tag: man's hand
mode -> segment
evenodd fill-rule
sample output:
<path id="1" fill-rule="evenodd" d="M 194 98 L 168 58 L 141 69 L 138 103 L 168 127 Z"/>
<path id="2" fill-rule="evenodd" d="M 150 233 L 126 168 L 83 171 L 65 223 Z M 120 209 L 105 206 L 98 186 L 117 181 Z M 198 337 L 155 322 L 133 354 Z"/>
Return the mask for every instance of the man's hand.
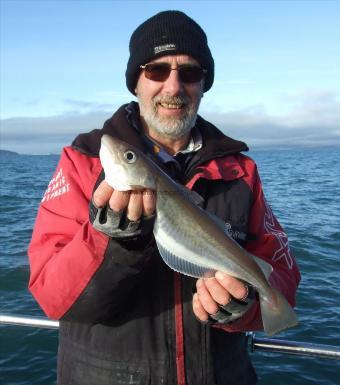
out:
<path id="1" fill-rule="evenodd" d="M 156 198 L 155 192 L 148 190 L 118 191 L 109 186 L 105 180 L 100 183 L 93 195 L 93 203 L 98 207 L 104 207 L 108 202 L 110 207 L 114 212 L 126 211 L 127 218 L 131 221 L 137 221 L 143 216 L 147 217 L 155 212 Z"/>
<path id="2" fill-rule="evenodd" d="M 248 290 L 243 282 L 235 278 L 220 272 L 216 272 L 215 277 L 198 279 L 196 284 L 197 290 L 193 297 L 193 310 L 196 317 L 203 322 L 207 321 L 209 316 L 217 313 L 221 305 L 223 306 L 229 303 L 232 297 L 242 300 L 247 296 Z"/>

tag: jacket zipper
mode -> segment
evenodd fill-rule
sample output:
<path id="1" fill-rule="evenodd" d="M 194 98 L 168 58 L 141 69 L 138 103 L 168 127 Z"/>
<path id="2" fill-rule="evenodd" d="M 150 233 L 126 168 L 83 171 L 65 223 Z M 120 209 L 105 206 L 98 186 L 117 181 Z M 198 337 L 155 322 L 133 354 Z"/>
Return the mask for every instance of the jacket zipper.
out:
<path id="1" fill-rule="evenodd" d="M 177 385 L 186 385 L 185 366 L 184 340 L 183 325 L 182 297 L 181 290 L 181 276 L 178 272 L 174 272 L 174 280 L 175 314 L 175 324 L 176 346 L 176 361 L 177 381 Z"/>

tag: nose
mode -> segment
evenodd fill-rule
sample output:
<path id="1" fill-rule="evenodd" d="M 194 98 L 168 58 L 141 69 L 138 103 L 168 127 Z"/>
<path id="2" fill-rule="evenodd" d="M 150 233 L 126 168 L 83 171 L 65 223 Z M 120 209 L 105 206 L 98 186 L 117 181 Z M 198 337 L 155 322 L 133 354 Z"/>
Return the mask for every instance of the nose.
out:
<path id="1" fill-rule="evenodd" d="M 175 96 L 179 94 L 183 91 L 183 85 L 179 77 L 178 69 L 174 68 L 170 71 L 169 77 L 164 81 L 163 86 L 163 91 L 170 95 Z"/>

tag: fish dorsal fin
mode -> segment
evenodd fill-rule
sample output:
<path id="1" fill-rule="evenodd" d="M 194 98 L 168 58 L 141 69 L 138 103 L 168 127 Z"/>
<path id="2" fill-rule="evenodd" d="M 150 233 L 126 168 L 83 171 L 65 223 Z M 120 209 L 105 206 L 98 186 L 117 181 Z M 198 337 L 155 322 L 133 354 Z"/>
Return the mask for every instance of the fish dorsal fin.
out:
<path id="1" fill-rule="evenodd" d="M 272 272 L 273 272 L 273 268 L 271 264 L 268 263 L 262 259 L 254 255 L 250 254 L 251 256 L 260 268 L 265 276 L 267 280 Z"/>

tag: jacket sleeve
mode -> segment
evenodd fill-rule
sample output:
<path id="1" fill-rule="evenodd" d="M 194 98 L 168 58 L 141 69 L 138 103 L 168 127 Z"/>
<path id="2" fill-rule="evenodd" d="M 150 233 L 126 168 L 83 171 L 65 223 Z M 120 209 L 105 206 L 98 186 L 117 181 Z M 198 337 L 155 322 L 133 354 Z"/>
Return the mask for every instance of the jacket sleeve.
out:
<path id="1" fill-rule="evenodd" d="M 255 240 L 249 241 L 245 244 L 245 249 L 251 253 L 263 259 L 273 266 L 273 271 L 269 278 L 270 284 L 281 292 L 292 306 L 295 306 L 295 298 L 296 292 L 300 279 L 300 274 L 295 260 L 288 243 L 288 238 L 272 211 L 264 196 L 260 179 L 255 165 L 253 163 L 253 169 L 251 173 L 248 172 L 248 178 L 247 182 L 253 193 L 253 202 L 249 218 L 248 232 Z M 260 311 L 259 302 L 255 301 L 255 305 L 238 320 L 228 325 L 218 326 L 228 331 L 236 331 L 259 330 L 263 329 Z"/>
<path id="2" fill-rule="evenodd" d="M 121 242 L 114 241 L 103 233 L 96 230 L 89 221 L 89 202 L 92 196 L 93 187 L 101 172 L 102 168 L 98 158 L 91 158 L 71 148 L 66 147 L 63 152 L 56 171 L 46 190 L 39 209 L 28 253 L 30 261 L 30 274 L 29 289 L 49 318 L 72 320 L 80 322 L 97 322 L 106 318 L 121 309 L 127 297 L 138 281 L 138 276 L 145 264 L 149 248 L 145 247 L 140 251 L 130 250 Z"/>

